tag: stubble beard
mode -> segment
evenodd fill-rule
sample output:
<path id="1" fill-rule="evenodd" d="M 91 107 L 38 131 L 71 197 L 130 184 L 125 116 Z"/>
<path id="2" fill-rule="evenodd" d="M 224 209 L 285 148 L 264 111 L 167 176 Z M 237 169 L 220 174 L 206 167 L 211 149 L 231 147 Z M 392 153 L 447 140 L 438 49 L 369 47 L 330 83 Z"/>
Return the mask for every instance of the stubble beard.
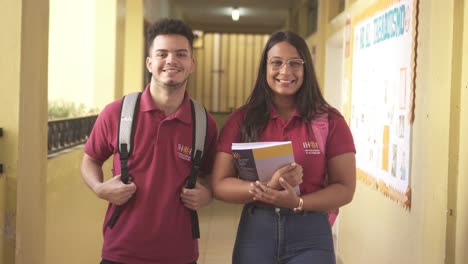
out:
<path id="1" fill-rule="evenodd" d="M 154 79 L 156 83 L 156 85 L 161 87 L 162 88 L 172 90 L 180 89 L 180 88 L 185 86 L 187 83 L 187 78 L 182 81 L 177 83 L 172 81 L 164 82 L 163 82 L 159 80 Z"/>

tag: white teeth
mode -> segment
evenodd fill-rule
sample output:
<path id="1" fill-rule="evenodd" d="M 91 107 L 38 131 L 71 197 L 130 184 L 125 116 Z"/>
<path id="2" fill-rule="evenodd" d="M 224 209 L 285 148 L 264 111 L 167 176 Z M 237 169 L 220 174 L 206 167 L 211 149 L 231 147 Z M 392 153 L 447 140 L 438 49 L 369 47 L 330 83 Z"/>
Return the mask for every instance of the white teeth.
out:
<path id="1" fill-rule="evenodd" d="M 281 83 L 291 83 L 294 81 L 290 80 L 288 81 L 284 80 L 277 80 Z"/>
<path id="2" fill-rule="evenodd" d="M 175 69 L 167 69 L 162 71 L 167 72 L 171 72 L 169 73 L 175 72 L 179 72 L 179 70 Z"/>

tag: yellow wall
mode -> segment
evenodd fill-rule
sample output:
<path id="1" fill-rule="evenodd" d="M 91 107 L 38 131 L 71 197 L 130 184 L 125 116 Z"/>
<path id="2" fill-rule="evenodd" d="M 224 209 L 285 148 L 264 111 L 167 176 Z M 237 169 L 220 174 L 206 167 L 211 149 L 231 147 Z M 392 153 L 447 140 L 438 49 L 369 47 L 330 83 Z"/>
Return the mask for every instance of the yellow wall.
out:
<path id="1" fill-rule="evenodd" d="M 457 219 L 457 215 L 459 211 L 457 207 L 457 201 L 458 197 L 457 184 L 459 177 L 458 171 L 460 151 L 461 146 L 460 144 L 460 116 L 461 112 L 460 110 L 462 102 L 461 97 L 461 84 L 463 70 L 459 71 L 458 69 L 462 69 L 463 57 L 463 53 L 459 53 L 462 49 L 464 35 L 463 34 L 463 1 L 458 1 L 454 3 L 453 22 L 453 30 L 454 28 L 452 47 L 455 56 L 452 60 L 452 67 L 458 70 L 452 70 L 452 83 L 451 98 L 450 121 L 449 144 L 449 160 L 448 195 L 447 234 L 446 251 L 447 263 L 454 263 L 457 254 L 460 255 L 461 251 L 456 249 L 457 243 L 456 239 L 457 233 L 457 222 L 461 224 L 461 218 Z"/>
<path id="2" fill-rule="evenodd" d="M 143 72 L 146 53 L 144 49 L 143 14 L 143 0 L 126 0 L 125 5 L 125 32 L 124 37 L 125 41 L 124 54 L 124 83 L 123 88 L 125 94 L 136 91 L 141 91 L 144 87 L 143 79 L 144 77 Z"/>
<path id="3" fill-rule="evenodd" d="M 47 264 L 72 263 L 78 264 L 85 263 L 98 263 L 102 246 L 102 223 L 107 204 L 98 198 L 86 187 L 81 178 L 79 169 L 83 153 L 81 148 L 72 151 L 53 158 L 48 161 L 47 195 L 47 224 L 45 229 L 47 234 L 45 256 Z M 143 71 L 144 63 L 142 1 L 121 0 L 123 1 L 93 1 L 92 9 L 86 9 L 93 17 L 91 30 L 84 33 L 91 43 L 89 49 L 84 51 L 85 57 L 89 58 L 83 70 L 91 71 L 88 80 L 91 84 L 91 91 L 87 98 L 92 100 L 92 106 L 101 108 L 115 98 L 119 97 L 126 93 L 143 89 Z M 104 165 L 104 172 L 110 171 L 110 161 Z"/>
<path id="4" fill-rule="evenodd" d="M 468 185 L 468 180 L 466 176 L 468 175 L 468 88 L 468 1 L 456 1 L 455 9 L 457 14 L 460 10 L 463 13 L 458 25 L 459 29 L 453 34 L 461 37 L 461 44 L 455 54 L 456 58 L 459 58 L 461 67 L 460 83 L 458 84 L 460 97 L 460 106 L 458 109 L 460 112 L 460 130 L 459 134 L 460 138 L 459 147 L 459 156 L 458 173 L 451 171 L 450 173 L 458 174 L 453 191 L 457 192 L 455 208 L 456 228 L 454 233 L 455 263 L 459 264 L 468 262 L 468 233 L 468 192 L 465 190 Z"/>
<path id="5" fill-rule="evenodd" d="M 116 40 L 118 32 L 117 29 L 117 23 L 118 15 L 117 11 L 118 5 L 118 1 L 112 0 L 101 0 L 97 1 L 91 1 L 94 3 L 96 12 L 94 13 L 96 23 L 93 26 L 94 40 L 93 65 L 93 91 L 92 89 L 93 106 L 102 109 L 105 105 L 114 100 L 115 96 L 116 77 L 115 79 L 117 63 L 116 56 L 117 52 L 116 48 L 117 44 Z"/>
<path id="6" fill-rule="evenodd" d="M 0 3 L 0 10 L 2 10 L 2 16 L 0 16 L 0 32 L 9 38 L 0 40 L 0 49 L 2 52 L 0 63 L 0 80 L 2 80 L 0 102 L 0 126 L 3 130 L 4 136 L 0 138 L 0 162 L 4 168 L 4 173 L 0 175 L 0 263 L 13 263 L 15 251 L 16 229 L 15 225 L 16 205 L 16 183 L 17 173 L 18 141 L 19 105 L 20 79 L 21 29 L 22 18 L 21 20 L 22 6 L 21 1 L 8 2 L 2 0 Z"/>
<path id="7" fill-rule="evenodd" d="M 318 6 L 317 19 L 317 32 L 314 34 L 306 38 L 306 41 L 310 47 L 316 46 L 316 52 L 315 59 L 314 63 L 316 72 L 317 79 L 323 92 L 324 86 L 324 81 L 325 75 L 324 71 L 325 57 L 325 45 L 329 28 L 328 16 L 329 2 L 323 0 L 319 0 Z"/>
<path id="8" fill-rule="evenodd" d="M 107 203 L 97 197 L 86 185 L 83 181 L 80 174 L 80 167 L 83 154 L 82 146 L 70 152 L 65 153 L 48 160 L 47 197 L 47 218 L 46 263 L 49 264 L 55 264 L 68 263 L 72 264 L 93 263 L 99 263 L 102 244 L 102 225 L 105 212 L 107 207 Z M 111 165 L 110 159 L 103 167 L 106 179 L 110 177 Z"/>
<path id="9" fill-rule="evenodd" d="M 407 210 L 367 185 L 358 182 L 354 201 L 342 209 L 340 214 L 338 252 L 339 262 L 347 264 L 360 263 L 443 263 L 446 255 L 448 260 L 456 258 L 456 264 L 466 263 L 468 257 L 466 250 L 468 243 L 467 195 L 462 186 L 467 186 L 466 178 L 467 172 L 468 121 L 466 109 L 468 105 L 467 34 L 467 10 L 466 1 L 446 1 L 430 0 L 420 1 L 416 95 L 416 118 L 413 125 L 412 152 L 411 162 L 412 166 L 410 183 L 412 192 L 411 209 Z M 328 21 L 323 16 L 328 13 L 329 1 L 319 1 L 319 32 L 307 39 L 309 45 L 317 45 L 317 72 L 322 86 L 324 65 L 325 43 L 334 33 L 344 28 L 346 18 L 349 14 L 352 20 L 367 8 L 382 1 L 359 0 L 346 2 L 346 11 Z M 351 76 L 352 54 L 345 62 L 345 76 Z M 449 206 L 454 206 L 454 216 L 448 217 L 446 213 Z"/>
<path id="10" fill-rule="evenodd" d="M 0 64 L 0 78 L 2 82 L 0 105 L 0 125 L 4 130 L 5 136 L 0 139 L 1 144 L 0 163 L 4 164 L 4 173 L 0 175 L 0 187 L 2 191 L 0 197 L 0 232 L 1 236 L 0 263 L 44 263 L 45 215 L 45 209 L 46 205 L 44 197 L 46 186 L 47 100 L 47 81 L 48 7 L 49 1 L 43 0 L 36 1 L 28 0 L 11 2 L 1 1 L 0 6 L 3 14 L 1 18 L 1 32 L 8 37 L 1 41 L 0 48 L 3 54 Z"/>
<path id="11" fill-rule="evenodd" d="M 79 180 L 79 172 L 62 174 L 67 163 L 53 168 L 51 174 L 47 174 L 47 115 L 48 85 L 51 90 L 52 98 L 73 98 L 75 102 L 84 102 L 79 98 L 84 98 L 87 104 L 96 98 L 93 94 L 95 85 L 108 89 L 105 95 L 109 100 L 114 98 L 113 89 L 113 68 L 107 69 L 109 62 L 112 68 L 117 53 L 115 33 L 116 9 L 111 5 L 86 1 L 71 2 L 51 1 L 50 11 L 48 0 L 2 1 L 0 5 L 3 14 L 0 18 L 1 32 L 8 37 L 0 45 L 3 54 L 0 63 L 0 77 L 2 81 L 0 101 L 0 126 L 3 130 L 4 135 L 0 140 L 0 163 L 4 165 L 4 173 L 0 175 L 0 264 L 46 263 L 50 264 L 67 262 L 63 258 L 57 262 L 53 260 L 65 255 L 68 259 L 78 247 L 91 245 L 90 241 L 100 241 L 92 238 L 85 245 L 83 239 L 75 244 L 69 242 L 63 243 L 61 235 L 74 234 L 66 237 L 73 241 L 75 232 L 86 233 L 91 224 L 85 228 L 75 229 L 68 220 L 60 219 L 60 211 L 66 211 L 68 204 L 61 204 L 55 198 L 62 194 L 60 202 L 66 201 L 73 192 L 60 193 L 60 187 L 67 187 L 71 181 L 59 182 L 65 176 L 75 176 Z M 132 14 L 142 20 L 142 5 L 132 1 Z M 138 45 L 139 49 L 132 48 L 131 53 L 143 53 L 143 45 Z M 60 243 L 73 245 L 73 249 L 69 248 L 60 251 Z M 143 37 L 142 34 L 129 43 L 142 43 Z M 77 252 L 85 256 L 91 251 L 87 247 Z M 47 176 L 51 177 L 51 189 L 48 193 Z M 100 228 L 89 231 L 100 237 Z M 135 79 L 141 81 L 142 65 Z M 76 258 L 74 263 L 90 263 Z M 49 10 L 51 14 L 50 20 L 53 26 L 49 29 Z M 132 31 L 131 24 L 124 29 Z M 52 32 L 49 46 L 49 30 Z M 80 164 L 78 159 L 71 164 Z M 110 78 L 111 83 L 102 81 Z M 95 205 L 100 204 L 96 198 Z M 82 220 L 76 218 L 77 224 Z M 77 183 L 70 186 L 81 186 Z M 137 24 L 137 29 L 143 30 Z M 95 27 L 94 23 L 101 25 Z M 97 218 L 98 222 L 103 218 Z"/>
<path id="12" fill-rule="evenodd" d="M 115 61 L 114 78 L 115 82 L 114 92 L 115 98 L 122 97 L 124 92 L 124 82 L 123 84 L 125 65 L 124 67 L 125 37 L 125 30 L 126 12 L 125 7 L 126 0 L 116 0 L 116 19 L 115 56 Z"/>

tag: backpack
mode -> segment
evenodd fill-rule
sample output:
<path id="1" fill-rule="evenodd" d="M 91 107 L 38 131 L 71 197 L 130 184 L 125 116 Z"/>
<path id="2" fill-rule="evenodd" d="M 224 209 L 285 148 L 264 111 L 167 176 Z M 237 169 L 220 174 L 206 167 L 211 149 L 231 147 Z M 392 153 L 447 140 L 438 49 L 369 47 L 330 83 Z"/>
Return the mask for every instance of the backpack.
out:
<path id="1" fill-rule="evenodd" d="M 312 120 L 312 129 L 321 153 L 326 153 L 326 145 L 328 136 L 329 128 L 329 123 L 328 114 L 320 114 Z M 337 217 L 339 212 L 338 208 L 328 211 L 328 219 L 331 227 L 333 225 Z M 324 186 L 328 185 L 328 175 L 329 174 L 325 173 Z"/>
<path id="2" fill-rule="evenodd" d="M 127 161 L 132 152 L 133 146 L 133 140 L 135 127 L 133 121 L 137 116 L 141 91 L 129 94 L 123 98 L 120 116 L 118 136 L 118 150 L 120 155 L 121 173 L 121 179 L 123 183 L 127 184 L 130 176 L 128 170 Z M 191 167 L 190 174 L 187 178 L 186 183 L 186 188 L 193 189 L 195 186 L 200 167 L 202 162 L 206 136 L 207 124 L 207 112 L 203 105 L 190 98 L 193 127 L 192 134 L 192 144 Z M 190 209 L 191 222 L 192 226 L 192 237 L 195 239 L 200 238 L 198 215 L 196 211 Z M 121 210 L 121 206 L 117 206 L 107 225 L 112 228 L 117 220 Z"/>

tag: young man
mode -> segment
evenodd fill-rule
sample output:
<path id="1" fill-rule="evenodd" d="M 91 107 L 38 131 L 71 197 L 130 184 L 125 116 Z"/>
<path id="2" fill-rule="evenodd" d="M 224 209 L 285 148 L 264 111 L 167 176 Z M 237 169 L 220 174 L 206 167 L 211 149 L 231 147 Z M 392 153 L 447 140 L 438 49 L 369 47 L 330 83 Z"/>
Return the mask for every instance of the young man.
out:
<path id="1" fill-rule="evenodd" d="M 194 69 L 193 46 L 194 36 L 190 27 L 178 20 L 164 19 L 152 25 L 148 32 L 149 49 L 146 63 L 147 69 L 152 75 L 150 84 L 146 87 L 141 96 L 135 125 L 133 151 L 128 160 L 128 170 L 131 177 L 128 185 L 121 182 L 121 169 L 117 144 L 120 113 L 122 98 L 110 104 L 101 112 L 85 147 L 85 152 L 81 168 L 83 179 L 98 197 L 109 202 L 103 228 L 104 240 L 101 263 L 144 264 L 152 264 L 165 263 L 180 264 L 196 263 L 198 256 L 198 240 L 192 238 L 192 228 L 189 209 L 196 210 L 209 204 L 212 198 L 211 191 L 200 177 L 193 190 L 183 187 L 191 169 L 190 157 L 192 150 L 192 117 L 189 94 L 186 90 L 187 80 Z M 205 179 L 210 172 L 214 155 L 217 133 L 216 125 L 212 116 L 208 114 L 204 158 L 199 176 Z M 113 178 L 103 182 L 102 165 L 113 154 Z M 111 229 L 107 224 L 117 205 L 121 206 L 120 216 Z"/>

